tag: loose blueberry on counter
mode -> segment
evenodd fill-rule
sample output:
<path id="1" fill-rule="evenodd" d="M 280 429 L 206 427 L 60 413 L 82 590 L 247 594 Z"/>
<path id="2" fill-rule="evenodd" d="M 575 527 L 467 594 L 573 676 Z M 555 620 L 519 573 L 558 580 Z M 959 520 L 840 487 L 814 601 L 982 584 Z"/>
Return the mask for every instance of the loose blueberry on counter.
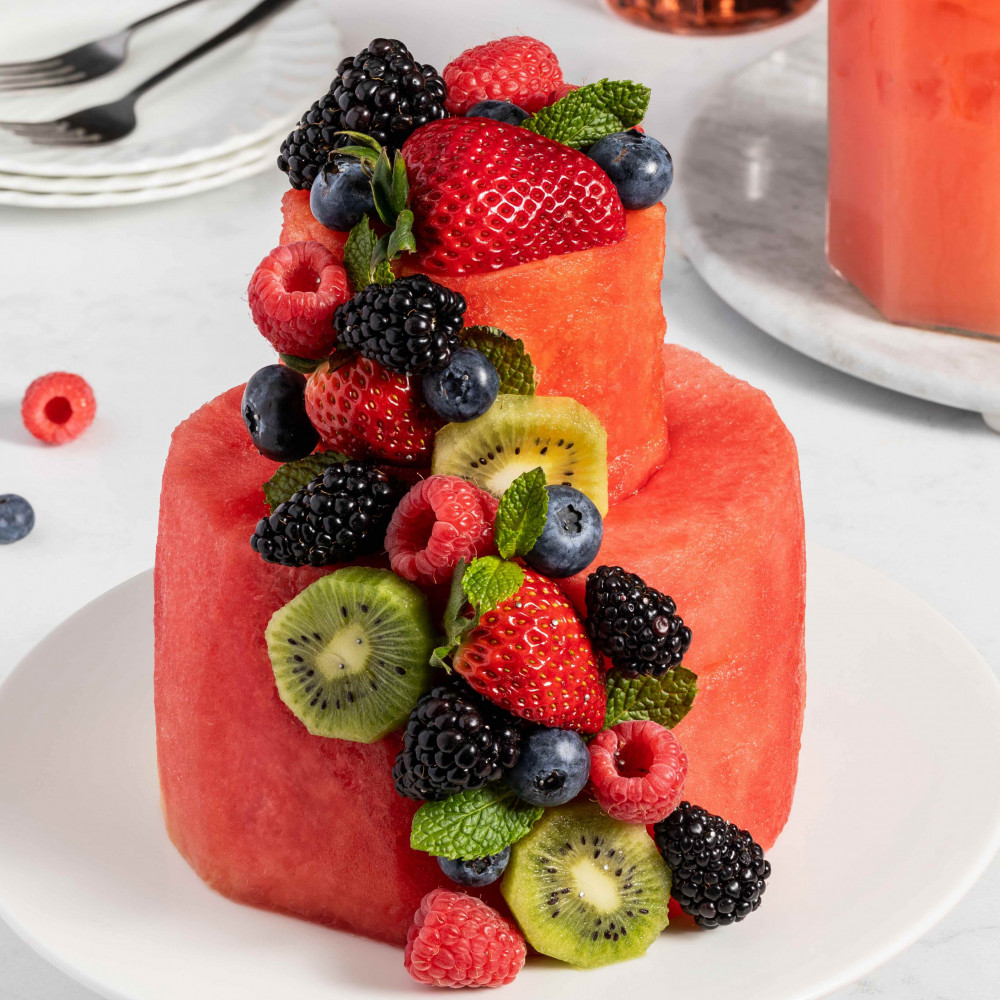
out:
<path id="1" fill-rule="evenodd" d="M 19 541 L 28 535 L 34 527 L 35 517 L 33 509 L 30 503 L 19 495 L 13 494 L 0 495 L 0 544 L 9 544 Z"/>
<path id="2" fill-rule="evenodd" d="M 530 565 L 545 576 L 559 578 L 571 576 L 581 571 L 593 562 L 601 546 L 603 535 L 603 522 L 599 511 L 587 496 L 575 488 L 564 485 L 547 486 L 548 508 L 546 523 L 537 541 L 525 558 Z"/>
<path id="3" fill-rule="evenodd" d="M 310 209 L 315 219 L 324 226 L 333 230 L 348 231 L 359 222 L 364 215 L 374 211 L 374 202 L 370 179 L 364 172 L 360 163 L 330 162 L 322 168 L 311 185 L 310 194 Z"/>
<path id="4" fill-rule="evenodd" d="M 660 142 L 650 136 L 634 130 L 604 136 L 586 152 L 608 175 L 614 185 L 625 208 L 638 209 L 649 207 L 662 199 L 670 188 L 673 177 L 673 167 L 671 155 Z"/>
<path id="5" fill-rule="evenodd" d="M 438 857 L 438 863 L 443 873 L 454 882 L 468 887 L 482 887 L 497 881 L 503 874 L 507 866 L 511 851 L 509 846 L 499 853 L 478 859 L 464 859 L 454 860 Z"/>
<path id="6" fill-rule="evenodd" d="M 579 734 L 573 731 L 553 728 L 539 728 L 532 733 L 522 745 L 521 758 L 505 776 L 508 785 L 523 799 L 530 804 L 546 807 L 562 805 L 576 797 L 586 784 L 589 778 L 591 758 L 587 744 Z"/>
<path id="7" fill-rule="evenodd" d="M 466 117 L 483 117 L 513 125 L 520 125 L 531 115 L 510 101 L 484 100 L 471 107 L 466 114 Z"/>
<path id="8" fill-rule="evenodd" d="M 274 364 L 258 370 L 247 383 L 242 400 L 242 412 L 245 424 L 252 440 L 260 453 L 276 462 L 287 462 L 302 458 L 311 453 L 318 443 L 319 437 L 306 412 L 304 395 L 307 377 L 284 365 Z"/>
<path id="9" fill-rule="evenodd" d="M 439 416 L 450 422 L 466 422 L 482 415 L 488 411 L 498 395 L 500 383 L 499 376 L 494 366 L 483 353 L 472 348 L 463 347 L 454 351 L 448 365 L 444 368 L 429 372 L 423 376 L 423 392 L 426 401 Z"/>

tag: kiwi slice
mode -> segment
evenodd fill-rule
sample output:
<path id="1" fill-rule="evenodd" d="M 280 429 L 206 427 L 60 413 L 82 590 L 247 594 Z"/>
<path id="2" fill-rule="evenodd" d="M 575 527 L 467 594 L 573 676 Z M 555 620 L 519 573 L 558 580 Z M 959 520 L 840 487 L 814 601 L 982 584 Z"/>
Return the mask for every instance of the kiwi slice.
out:
<path id="1" fill-rule="evenodd" d="M 570 398 L 500 394 L 486 414 L 471 421 L 446 425 L 436 435 L 432 463 L 432 473 L 460 476 L 471 480 L 497 497 L 522 473 L 541 467 L 550 485 L 565 484 L 576 488 L 588 496 L 604 516 L 608 511 L 607 443 L 605 430 L 595 416 L 577 401 Z"/>
<path id="2" fill-rule="evenodd" d="M 667 924 L 671 879 L 670 871 L 643 825 L 625 824 L 602 813 L 596 805 L 586 803 L 548 810 L 528 835 L 514 846 L 501 891 L 530 945 L 543 954 L 585 969 L 641 956 Z"/>
<path id="3" fill-rule="evenodd" d="M 427 604 L 419 589 L 387 570 L 356 566 L 337 570 L 311 584 L 272 616 L 265 633 L 268 650 L 281 699 L 313 735 L 372 743 L 404 724 L 412 708 L 428 686 L 431 670 L 428 662 L 436 640 Z"/>

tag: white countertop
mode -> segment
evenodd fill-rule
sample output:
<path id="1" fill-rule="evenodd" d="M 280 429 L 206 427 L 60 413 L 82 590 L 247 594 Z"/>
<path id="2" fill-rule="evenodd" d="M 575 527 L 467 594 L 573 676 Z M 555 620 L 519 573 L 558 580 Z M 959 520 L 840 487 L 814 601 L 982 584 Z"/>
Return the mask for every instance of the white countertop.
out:
<path id="1" fill-rule="evenodd" d="M 283 176 L 276 171 L 189 199 L 140 207 L 71 212 L 0 208 L 0 492 L 19 492 L 34 504 L 38 524 L 28 540 L 0 549 L 0 678 L 57 623 L 105 590 L 153 564 L 160 471 L 172 428 L 193 409 L 274 358 L 249 319 L 244 290 L 254 266 L 277 241 Z M 866 384 L 800 356 L 752 327 L 710 293 L 670 240 L 663 296 L 671 340 L 689 346 L 769 392 L 799 443 L 808 532 L 813 540 L 853 555 L 910 587 L 962 630 L 995 668 L 1000 667 L 1000 440 L 976 414 L 940 407 Z M 498 3 L 427 0 L 419 5 L 367 0 L 354 15 L 345 0 L 329 0 L 353 52 L 375 35 L 401 36 L 420 57 L 440 67 L 466 45 L 516 31 L 539 35 L 557 49 L 569 80 L 632 76 L 655 86 L 650 129 L 676 153 L 685 128 L 710 86 L 722 76 L 822 23 L 823 6 L 786 27 L 734 39 L 661 37 L 610 18 L 595 0 L 539 0 L 512 19 Z M 986 1000 L 1000 992 L 1000 863 L 996 861 L 978 885 L 941 925 L 889 965 L 836 996 L 841 1000 L 871 996 L 895 1000 Z M 56 368 L 77 371 L 89 379 L 98 399 L 98 420 L 83 438 L 63 448 L 40 447 L 20 427 L 19 397 L 33 377 Z M 0 924 L 0 1000 L 84 1000 L 94 995 L 51 968 Z M 850 655 L 850 622 L 845 622 L 845 655 Z"/>

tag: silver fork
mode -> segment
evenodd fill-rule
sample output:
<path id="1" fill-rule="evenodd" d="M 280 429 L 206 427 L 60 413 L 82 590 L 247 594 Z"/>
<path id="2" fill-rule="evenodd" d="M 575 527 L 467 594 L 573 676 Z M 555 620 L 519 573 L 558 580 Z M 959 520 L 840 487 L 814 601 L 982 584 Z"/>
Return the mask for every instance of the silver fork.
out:
<path id="1" fill-rule="evenodd" d="M 232 24 L 139 84 L 119 100 L 79 111 L 48 122 L 0 122 L 0 128 L 22 137 L 36 144 L 74 146 L 106 143 L 120 139 L 131 133 L 136 127 L 135 103 L 145 92 L 202 56 L 287 6 L 295 0 L 263 0 Z"/>
<path id="2" fill-rule="evenodd" d="M 166 16 L 202 0 L 182 0 L 170 6 L 141 18 L 117 32 L 101 39 L 95 40 L 50 58 L 23 62 L 0 63 L 0 92 L 56 87 L 96 79 L 118 68 L 125 60 L 130 39 L 135 31 Z"/>

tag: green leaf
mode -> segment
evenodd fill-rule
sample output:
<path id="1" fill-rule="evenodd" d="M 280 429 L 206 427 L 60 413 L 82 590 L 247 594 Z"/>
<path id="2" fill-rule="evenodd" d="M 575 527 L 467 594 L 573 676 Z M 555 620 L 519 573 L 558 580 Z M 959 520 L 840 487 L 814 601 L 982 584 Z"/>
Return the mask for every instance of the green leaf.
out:
<path id="1" fill-rule="evenodd" d="M 427 802 L 418 809 L 413 818 L 411 832 L 411 847 L 435 856 L 456 859 L 478 858 L 497 853 L 527 835 L 543 813 L 543 809 L 520 800 L 508 787 L 494 784 L 477 790 L 461 792 L 441 801 Z"/>
<path id="2" fill-rule="evenodd" d="M 544 529 L 548 508 L 547 480 L 543 469 L 539 467 L 517 477 L 504 493 L 499 503 L 495 524 L 495 538 L 499 553 L 505 559 L 527 555 Z"/>
<path id="3" fill-rule="evenodd" d="M 451 670 L 450 658 L 463 636 L 477 624 L 477 620 L 469 617 L 463 613 L 468 603 L 462 583 L 467 564 L 466 559 L 461 559 L 454 570 L 449 598 L 443 616 L 443 625 L 445 634 L 443 643 L 434 650 L 431 657 L 431 666 Z"/>
<path id="4" fill-rule="evenodd" d="M 375 234 L 371 227 L 369 218 L 366 214 L 351 230 L 345 243 L 344 252 L 344 265 L 355 293 L 360 291 L 374 280 L 372 273 L 372 258 L 377 242 Z"/>
<path id="5" fill-rule="evenodd" d="M 463 329 L 459 335 L 464 345 L 479 350 L 492 362 L 500 377 L 500 393 L 514 395 L 535 395 L 535 370 L 530 357 L 526 352 L 522 341 L 511 337 L 498 328 L 482 326 L 471 326 Z"/>
<path id="6" fill-rule="evenodd" d="M 279 358 L 283 364 L 297 372 L 307 375 L 311 374 L 326 359 L 310 359 L 287 354 L 279 353 Z"/>
<path id="7" fill-rule="evenodd" d="M 393 176 L 387 152 L 383 149 L 379 155 L 375 166 L 372 186 L 375 208 L 383 223 L 390 228 L 394 226 L 396 213 L 393 208 Z"/>
<path id="8" fill-rule="evenodd" d="M 378 240 L 375 245 L 371 258 L 372 267 L 389 261 L 389 254 L 388 250 L 390 241 L 390 234 L 384 234 Z"/>
<path id="9" fill-rule="evenodd" d="M 391 265 L 388 261 L 383 261 L 376 266 L 372 272 L 372 282 L 383 285 L 391 284 L 396 278 Z"/>
<path id="10" fill-rule="evenodd" d="M 378 140 L 366 133 L 347 130 L 341 130 L 335 134 L 346 136 L 354 140 L 358 143 L 372 150 L 377 154 L 381 152 L 382 147 Z M 342 150 L 335 151 L 339 154 Z"/>
<path id="11" fill-rule="evenodd" d="M 339 147 L 336 151 L 336 155 L 353 157 L 363 162 L 367 162 L 372 164 L 376 164 L 380 155 L 369 148 L 356 146 Z"/>
<path id="12" fill-rule="evenodd" d="M 389 261 L 395 259 L 403 252 L 414 253 L 417 248 L 412 229 L 414 218 L 412 211 L 404 208 L 397 216 L 395 228 L 389 236 L 387 251 Z"/>
<path id="13" fill-rule="evenodd" d="M 394 157 L 392 168 L 391 201 L 392 208 L 397 216 L 405 210 L 408 202 L 409 186 L 405 162 L 401 153 L 397 151 Z"/>
<path id="14" fill-rule="evenodd" d="M 577 149 L 585 149 L 607 135 L 633 127 L 642 121 L 648 107 L 650 92 L 649 88 L 631 81 L 604 80 L 581 87 L 528 119 L 523 125 L 531 131 Z"/>
<path id="15" fill-rule="evenodd" d="M 272 513 L 279 504 L 284 502 L 315 478 L 323 473 L 330 465 L 347 460 L 347 456 L 335 451 L 328 451 L 310 455 L 298 460 L 281 465 L 263 486 L 265 498 Z"/>
<path id="16" fill-rule="evenodd" d="M 486 556 L 473 560 L 462 576 L 462 586 L 475 610 L 477 619 L 517 593 L 524 581 L 524 572 L 517 564 L 503 560 L 495 556 Z"/>
<path id="17" fill-rule="evenodd" d="M 604 728 L 608 728 L 622 721 L 635 720 L 652 720 L 667 728 L 672 728 L 680 722 L 692 707 L 697 691 L 697 676 L 690 670 L 682 666 L 672 667 L 661 679 L 643 675 L 634 678 L 622 676 L 618 671 L 612 670 L 608 676 L 607 708 Z"/>

